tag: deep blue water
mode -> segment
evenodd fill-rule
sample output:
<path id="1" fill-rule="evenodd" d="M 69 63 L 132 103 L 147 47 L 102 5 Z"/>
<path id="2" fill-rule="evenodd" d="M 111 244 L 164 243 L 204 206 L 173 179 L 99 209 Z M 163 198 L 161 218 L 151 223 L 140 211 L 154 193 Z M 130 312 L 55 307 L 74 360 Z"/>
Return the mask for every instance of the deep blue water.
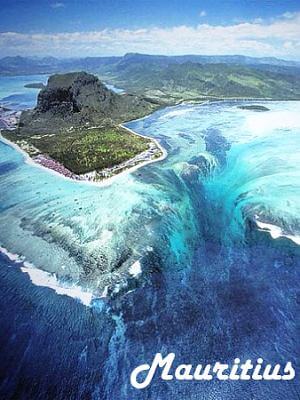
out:
<path id="1" fill-rule="evenodd" d="M 15 268 L 9 268 L 7 260 L 1 259 L 1 337 L 0 341 L 2 358 L 0 369 L 2 383 L 0 392 L 3 398 L 34 399 L 153 399 L 285 399 L 297 399 L 299 395 L 298 381 L 284 382 L 244 382 L 172 383 L 168 385 L 156 379 L 148 389 L 138 391 L 129 385 L 129 376 L 132 369 L 142 363 L 151 361 L 155 352 L 175 352 L 179 362 L 193 363 L 231 360 L 235 357 L 248 358 L 262 357 L 270 362 L 284 362 L 289 358 L 296 366 L 299 359 L 299 337 L 296 322 L 299 263 L 295 260 L 294 249 L 282 242 L 276 249 L 265 236 L 261 238 L 261 244 L 251 246 L 247 252 L 237 248 L 232 251 L 230 266 L 227 258 L 224 263 L 224 253 L 216 244 L 208 243 L 195 258 L 195 268 L 182 283 L 174 277 L 162 277 L 160 273 L 153 274 L 150 284 L 106 305 L 104 309 L 86 307 L 68 296 L 59 296 L 49 289 L 33 286 L 27 276 Z M 281 266 L 274 272 L 274 263 Z"/>
<path id="2" fill-rule="evenodd" d="M 162 382 L 157 375 L 147 389 L 139 391 L 130 386 L 130 372 L 139 364 L 150 363 L 157 352 L 176 354 L 176 363 L 213 363 L 217 361 L 232 363 L 235 358 L 255 360 L 259 357 L 272 364 L 291 361 L 299 373 L 299 228 L 299 103 L 267 103 L 271 111 L 262 114 L 238 109 L 236 104 L 222 103 L 199 106 L 181 106 L 160 111 L 145 119 L 127 124 L 131 128 L 160 140 L 169 153 L 167 159 L 118 178 L 111 186 L 101 188 L 67 181 L 38 168 L 24 163 L 24 157 L 6 145 L 0 143 L 0 245 L 21 258 L 19 262 L 13 262 L 0 252 L 0 304 L 1 328 L 0 399 L 149 399 L 153 400 L 222 399 L 300 399 L 299 380 L 274 382 L 218 382 Z M 60 295 L 39 279 L 40 286 L 33 284 L 36 269 L 32 265 L 54 275 L 65 288 L 80 287 L 94 295 L 88 307 L 70 296 Z M 279 233 L 275 240 L 266 229 L 259 230 L 255 219 Z M 130 273 L 131 265 L 138 262 L 143 272 L 137 279 Z M 108 292 L 108 297 L 98 297 Z"/>

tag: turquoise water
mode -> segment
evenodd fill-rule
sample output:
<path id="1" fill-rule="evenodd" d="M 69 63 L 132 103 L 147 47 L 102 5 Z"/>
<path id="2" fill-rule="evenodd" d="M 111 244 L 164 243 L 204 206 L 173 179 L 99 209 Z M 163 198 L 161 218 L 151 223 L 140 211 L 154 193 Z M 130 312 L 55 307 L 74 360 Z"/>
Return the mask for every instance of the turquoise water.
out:
<path id="1" fill-rule="evenodd" d="M 0 104 L 14 110 L 21 110 L 29 108 L 33 108 L 36 104 L 36 100 L 39 89 L 29 88 L 25 88 L 24 85 L 31 83 L 42 83 L 46 84 L 49 75 L 41 74 L 43 75 L 5 76 L 0 76 Z"/>
<path id="2" fill-rule="evenodd" d="M 260 356 L 272 363 L 291 361 L 298 369 L 299 355 L 297 327 L 299 266 L 300 150 L 300 102 L 265 102 L 268 112 L 242 111 L 234 101 L 200 105 L 182 105 L 159 111 L 146 118 L 126 124 L 130 129 L 157 138 L 169 153 L 166 159 L 139 169 L 133 173 L 119 175 L 110 186 L 100 187 L 68 180 L 25 162 L 22 154 L 0 142 L 0 246 L 11 257 L 0 256 L 2 330 L 0 344 L 4 358 L 0 370 L 0 395 L 26 398 L 156 399 L 250 399 L 255 398 L 298 399 L 299 387 L 296 382 L 230 382 L 226 387 L 217 382 L 199 383 L 162 382 L 157 378 L 147 392 L 139 392 L 130 387 L 129 374 L 135 366 L 152 360 L 156 352 L 175 352 L 179 362 L 196 363 L 219 361 L 231 363 L 234 357 L 255 359 Z M 51 275 L 39 275 L 38 270 L 46 271 Z M 14 263 L 12 254 L 20 257 Z"/>
<path id="3" fill-rule="evenodd" d="M 91 289 L 97 297 L 107 290 L 119 290 L 121 286 L 126 285 L 130 267 L 136 262 L 147 263 L 154 253 L 164 258 L 163 268 L 174 270 L 188 268 L 198 241 L 205 240 L 207 235 L 223 243 L 244 242 L 246 220 L 257 220 L 280 228 L 282 235 L 289 235 L 296 243 L 299 237 L 299 177 L 300 171 L 299 160 L 300 126 L 298 102 L 265 103 L 271 109 L 266 113 L 238 109 L 235 104 L 220 103 L 203 105 L 184 105 L 158 112 L 144 119 L 126 125 L 138 132 L 158 138 L 169 153 L 165 160 L 143 168 L 132 174 L 121 175 L 108 187 L 99 187 L 67 180 L 24 162 L 24 158 L 12 148 L 1 142 L 1 159 L 3 171 L 1 182 L 1 206 L 0 223 L 7 228 L 0 235 L 1 246 L 24 257 L 35 266 L 65 279 Z M 199 217 L 197 207 L 203 207 L 206 214 Z M 203 237 L 199 237 L 199 232 L 204 229 Z"/>

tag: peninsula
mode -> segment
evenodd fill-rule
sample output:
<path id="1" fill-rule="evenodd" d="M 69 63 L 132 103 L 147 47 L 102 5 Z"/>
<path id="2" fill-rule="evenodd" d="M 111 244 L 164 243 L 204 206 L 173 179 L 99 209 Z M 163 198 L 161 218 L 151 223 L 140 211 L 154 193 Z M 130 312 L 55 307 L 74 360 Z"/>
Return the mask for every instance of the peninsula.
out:
<path id="1" fill-rule="evenodd" d="M 73 72 L 75 73 L 57 74 L 50 77 L 46 86 L 39 92 L 36 109 L 23 111 L 16 129 L 2 131 L 2 136 L 16 144 L 38 163 L 71 178 L 82 180 L 89 180 L 98 181 L 139 164 L 153 161 L 163 156 L 163 151 L 157 142 L 148 138 L 135 134 L 121 125 L 124 122 L 145 116 L 160 107 L 160 103 L 151 101 L 140 96 L 125 94 L 117 94 L 107 88 L 96 76 L 83 72 Z"/>

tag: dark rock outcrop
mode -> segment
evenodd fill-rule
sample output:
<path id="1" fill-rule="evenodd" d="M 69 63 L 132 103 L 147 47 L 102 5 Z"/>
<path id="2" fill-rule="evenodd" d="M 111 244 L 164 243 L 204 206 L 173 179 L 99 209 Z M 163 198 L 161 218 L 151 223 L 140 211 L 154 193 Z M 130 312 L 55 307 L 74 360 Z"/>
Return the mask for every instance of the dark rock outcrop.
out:
<path id="1" fill-rule="evenodd" d="M 23 112 L 21 116 L 19 127 L 21 131 L 30 133 L 35 132 L 49 132 L 53 133 L 70 127 L 93 126 L 103 124 L 114 124 L 141 117 L 153 111 L 158 105 L 150 102 L 143 98 L 136 96 L 127 94 L 119 95 L 108 89 L 96 76 L 83 72 L 73 72 L 75 73 L 57 74 L 50 77 L 46 87 L 41 90 L 38 96 L 37 107 L 33 110 Z"/>
<path id="2" fill-rule="evenodd" d="M 32 82 L 34 83 L 29 83 L 24 85 L 25 88 L 42 89 L 46 86 L 41 82 Z"/>
<path id="3" fill-rule="evenodd" d="M 50 112 L 55 115 L 60 114 L 63 116 L 71 115 L 73 113 L 88 111 L 91 112 L 101 112 L 105 113 L 106 109 L 109 108 L 115 95 L 102 84 L 96 76 L 82 72 L 83 73 L 72 73 L 61 75 L 54 75 L 49 78 L 47 86 L 39 93 L 36 111 L 41 113 Z"/>
<path id="4" fill-rule="evenodd" d="M 260 105 L 241 105 L 243 106 L 238 106 L 239 109 L 255 111 L 261 112 L 270 111 L 270 109 L 264 106 Z"/>

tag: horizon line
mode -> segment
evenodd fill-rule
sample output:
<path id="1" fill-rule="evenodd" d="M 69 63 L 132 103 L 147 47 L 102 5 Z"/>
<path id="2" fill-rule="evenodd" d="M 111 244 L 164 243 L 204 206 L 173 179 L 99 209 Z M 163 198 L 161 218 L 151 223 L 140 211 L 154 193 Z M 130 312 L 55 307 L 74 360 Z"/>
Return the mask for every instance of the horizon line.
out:
<path id="1" fill-rule="evenodd" d="M 87 55 L 70 57 L 65 57 L 55 56 L 50 54 L 44 55 L 23 55 L 19 54 L 11 55 L 7 55 L 0 58 L 0 60 L 7 58 L 12 58 L 35 59 L 41 59 L 39 60 L 50 58 L 58 60 L 77 60 L 87 58 L 95 59 L 98 58 L 123 58 L 130 55 L 135 55 L 157 57 L 164 57 L 168 58 L 177 57 L 190 57 L 194 56 L 199 57 L 206 57 L 210 58 L 217 57 L 241 57 L 260 60 L 263 59 L 270 59 L 287 62 L 296 63 L 300 63 L 300 59 L 290 59 L 277 56 L 266 56 L 268 55 L 260 56 L 253 56 L 245 54 L 240 53 L 230 54 L 215 54 L 193 53 L 170 54 L 154 53 L 131 52 L 127 52 L 122 55 L 95 55 L 91 56 Z"/>

